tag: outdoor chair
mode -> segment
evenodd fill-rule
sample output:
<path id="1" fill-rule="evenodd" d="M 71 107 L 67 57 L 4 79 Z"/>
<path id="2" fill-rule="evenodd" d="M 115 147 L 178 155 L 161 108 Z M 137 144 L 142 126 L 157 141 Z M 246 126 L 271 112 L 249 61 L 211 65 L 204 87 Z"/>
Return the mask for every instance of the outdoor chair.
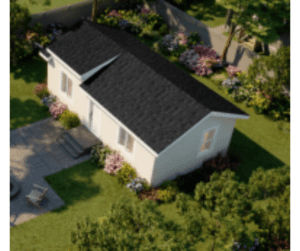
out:
<path id="1" fill-rule="evenodd" d="M 43 187 L 36 184 L 33 184 L 33 188 L 31 192 L 26 197 L 27 204 L 31 204 L 37 207 L 37 208 L 42 209 L 40 206 L 40 203 L 44 198 L 48 200 L 49 202 L 49 199 L 45 196 L 47 192 L 48 188 Z"/>

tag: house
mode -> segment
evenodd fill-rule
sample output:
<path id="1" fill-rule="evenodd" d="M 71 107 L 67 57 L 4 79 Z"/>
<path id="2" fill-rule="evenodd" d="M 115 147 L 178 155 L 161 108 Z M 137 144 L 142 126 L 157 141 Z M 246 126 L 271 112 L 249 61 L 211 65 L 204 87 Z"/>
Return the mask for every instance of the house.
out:
<path id="1" fill-rule="evenodd" d="M 45 49 L 39 53 L 47 62 L 48 89 L 53 93 L 73 111 L 78 114 L 83 124 L 100 140 L 111 147 L 120 151 L 124 158 L 136 169 L 138 174 L 145 179 L 153 186 L 157 186 L 167 179 L 172 179 L 181 174 L 187 173 L 201 166 L 204 161 L 221 153 L 225 156 L 230 143 L 236 119 L 248 119 L 250 116 L 194 79 L 187 73 L 154 52 L 146 45 L 124 31 L 84 20 L 72 30 L 59 37 Z"/>

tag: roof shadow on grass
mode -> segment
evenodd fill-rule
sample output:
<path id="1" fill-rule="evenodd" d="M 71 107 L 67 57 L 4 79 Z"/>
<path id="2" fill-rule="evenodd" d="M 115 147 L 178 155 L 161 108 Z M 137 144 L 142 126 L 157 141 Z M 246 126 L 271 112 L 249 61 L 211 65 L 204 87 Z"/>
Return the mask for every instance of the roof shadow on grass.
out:
<path id="1" fill-rule="evenodd" d="M 73 205 L 80 201 L 84 201 L 89 199 L 95 196 L 100 194 L 102 190 L 98 183 L 97 185 L 93 182 L 91 177 L 95 174 L 95 171 L 99 170 L 97 166 L 89 161 L 87 161 L 82 163 L 68 169 L 65 169 L 57 173 L 44 177 L 47 182 L 58 195 L 65 203 L 65 205 L 52 211 L 52 212 L 59 213 L 69 208 L 67 206 Z"/>
<path id="2" fill-rule="evenodd" d="M 23 79 L 26 83 L 30 83 L 35 82 L 41 83 L 46 80 L 45 79 L 46 74 L 47 70 L 47 63 L 42 59 L 38 56 L 33 56 L 35 57 L 28 57 L 24 59 L 15 66 L 11 66 L 10 69 L 10 73 L 13 73 L 13 78 L 16 79 Z"/>
<path id="3" fill-rule="evenodd" d="M 236 173 L 240 180 L 244 182 L 248 183 L 249 179 L 254 171 L 259 167 L 261 167 L 266 170 L 278 168 L 287 165 L 269 152 L 260 146 L 245 135 L 241 132 L 235 128 L 232 138 L 228 153 L 236 157 L 241 164 L 238 168 Z"/>

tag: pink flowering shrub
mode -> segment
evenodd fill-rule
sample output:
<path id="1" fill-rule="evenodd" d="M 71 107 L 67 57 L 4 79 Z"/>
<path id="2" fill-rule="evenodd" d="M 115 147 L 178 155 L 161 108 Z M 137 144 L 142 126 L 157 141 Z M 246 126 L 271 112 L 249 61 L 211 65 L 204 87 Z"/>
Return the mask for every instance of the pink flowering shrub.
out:
<path id="1" fill-rule="evenodd" d="M 109 12 L 107 16 L 110 17 L 115 17 L 122 18 L 122 15 L 115 10 L 113 10 Z"/>
<path id="2" fill-rule="evenodd" d="M 148 9 L 147 9 L 144 5 L 140 13 L 144 14 L 148 14 L 152 11 Z"/>
<path id="3" fill-rule="evenodd" d="M 236 66 L 232 65 L 229 65 L 226 69 L 228 74 L 229 74 L 230 77 L 236 77 L 238 72 L 241 73 L 241 69 L 240 71 Z"/>
<path id="4" fill-rule="evenodd" d="M 54 119 L 58 119 L 61 114 L 66 110 L 67 110 L 67 106 L 61 102 L 60 101 L 56 101 L 56 102 L 52 104 L 49 111 L 52 116 Z"/>
<path id="5" fill-rule="evenodd" d="M 187 45 L 188 43 L 188 38 L 186 34 L 181 30 L 181 32 L 180 30 L 177 34 L 177 36 L 179 43 L 179 45 Z"/>
<path id="6" fill-rule="evenodd" d="M 116 152 L 117 153 L 113 153 L 107 156 L 105 160 L 105 168 L 103 170 L 108 173 L 111 174 L 116 174 L 119 169 L 123 166 L 124 159 L 120 154 Z"/>
<path id="7" fill-rule="evenodd" d="M 195 75 L 203 76 L 212 74 L 212 70 L 211 67 L 215 64 L 219 63 L 220 59 L 216 52 L 212 49 L 207 47 L 201 46 L 196 46 L 191 50 L 187 50 L 180 55 L 179 62 L 183 64 L 191 70 L 192 70 L 197 74 Z"/>

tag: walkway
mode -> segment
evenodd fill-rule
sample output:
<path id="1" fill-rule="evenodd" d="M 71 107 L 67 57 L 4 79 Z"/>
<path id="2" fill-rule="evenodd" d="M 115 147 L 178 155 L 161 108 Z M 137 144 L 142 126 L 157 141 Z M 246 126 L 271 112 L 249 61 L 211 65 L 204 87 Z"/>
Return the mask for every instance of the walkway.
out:
<path id="1" fill-rule="evenodd" d="M 45 180 L 44 177 L 88 160 L 91 156 L 87 155 L 74 160 L 68 155 L 55 140 L 63 132 L 63 128 L 60 123 L 52 118 L 46 119 L 10 132 L 10 175 L 15 177 L 21 184 L 21 192 L 14 200 L 10 201 L 10 227 L 20 224 L 59 207 L 63 206 L 65 203 L 56 193 Z M 43 210 L 40 210 L 32 206 L 27 205 L 26 200 L 26 196 L 31 191 L 33 182 L 35 183 L 48 188 L 47 196 L 50 201 L 43 205 Z"/>

